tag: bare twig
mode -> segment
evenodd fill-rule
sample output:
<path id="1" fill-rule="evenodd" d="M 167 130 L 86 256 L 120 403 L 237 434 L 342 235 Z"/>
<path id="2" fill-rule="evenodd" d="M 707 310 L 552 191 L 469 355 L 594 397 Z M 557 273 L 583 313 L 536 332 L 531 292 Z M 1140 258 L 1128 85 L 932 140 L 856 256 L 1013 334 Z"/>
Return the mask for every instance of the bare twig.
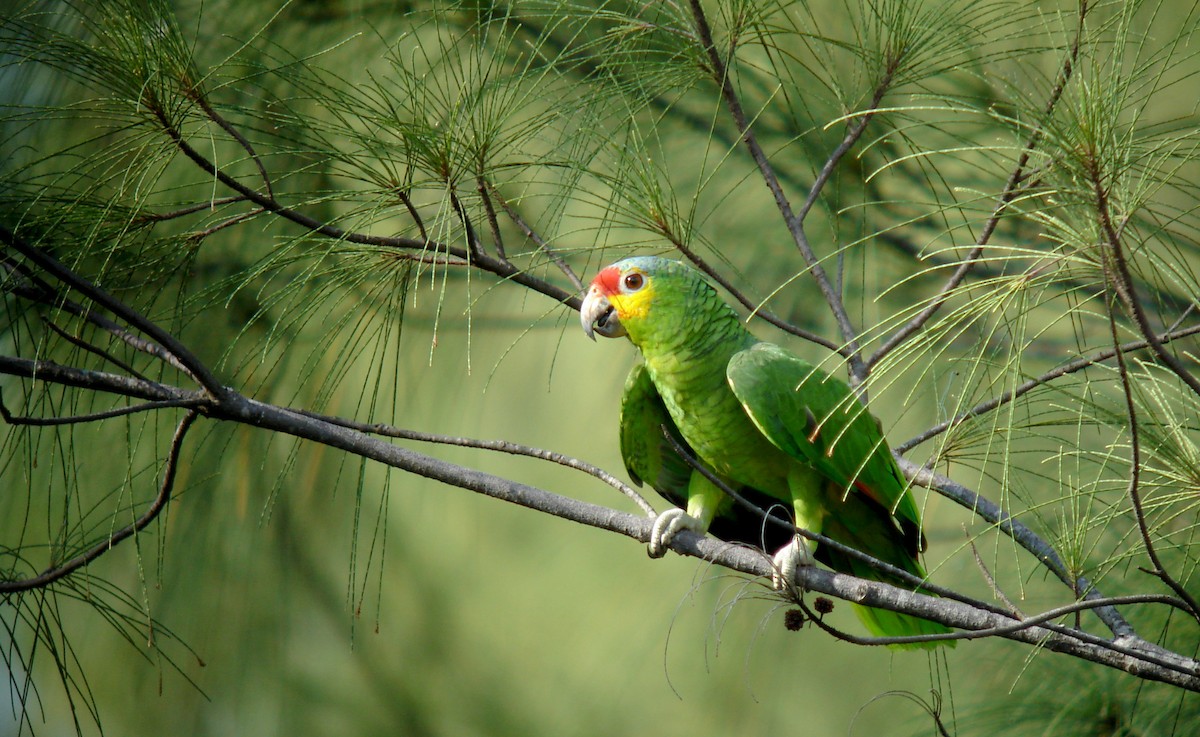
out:
<path id="1" fill-rule="evenodd" d="M 382 423 L 365 423 L 296 409 L 298 413 L 344 427 L 354 429 L 364 433 L 414 441 L 488 450 L 535 458 L 548 461 L 589 474 L 619 491 L 630 499 L 647 515 L 654 517 L 657 513 L 641 494 L 601 468 L 561 453 L 502 440 L 485 440 L 429 433 L 404 429 Z"/>
<path id="2" fill-rule="evenodd" d="M 490 230 L 497 254 L 500 259 L 507 261 L 507 257 L 502 234 L 496 212 L 489 193 L 489 189 L 486 181 L 481 174 L 476 180 L 477 190 L 483 203 Z"/>
<path id="3" fill-rule="evenodd" d="M 505 213 L 522 232 L 528 238 L 557 266 L 578 290 L 584 290 L 584 284 L 575 272 L 558 253 L 556 249 L 550 246 L 524 219 L 520 214 L 498 191 L 493 185 L 487 182 L 487 188 L 500 204 Z"/>
<path id="4" fill-rule="evenodd" d="M 1125 402 L 1130 438 L 1130 467 L 1127 491 L 1146 553 L 1153 567 L 1145 571 L 1158 578 L 1186 602 L 1193 618 L 1200 622 L 1200 606 L 1182 584 L 1166 570 L 1157 551 L 1147 523 L 1140 492 L 1141 456 L 1140 430 L 1132 384 L 1124 354 L 1119 348 L 1114 304 L 1109 308 L 1109 324 L 1112 341 L 1117 347 L 1116 356 Z M 1107 199 L 1099 184 L 1098 174 L 1095 179 L 1098 211 L 1109 243 L 1108 256 L 1103 258 L 1105 275 L 1113 285 L 1117 296 L 1131 313 L 1136 309 L 1140 317 L 1134 319 L 1153 346 L 1157 343 L 1156 336 L 1145 330 L 1148 326 L 1135 297 L 1127 266 L 1124 262 L 1120 241 L 1108 216 Z"/>
<path id="5" fill-rule="evenodd" d="M 95 346 L 80 338 L 72 335 L 48 319 L 43 319 L 43 323 L 58 335 L 72 344 L 86 351 L 94 354 L 115 365 L 135 377 L 145 379 L 144 375 L 137 371 L 130 365 L 102 348 Z"/>
<path id="6" fill-rule="evenodd" d="M 1022 189 L 1027 165 L 1033 153 L 1041 143 L 1044 133 L 1041 128 L 1035 128 L 1026 142 L 1015 166 L 1008 178 L 992 214 L 986 222 L 974 246 L 961 262 L 939 291 L 920 312 L 885 341 L 865 362 L 869 369 L 924 327 L 941 308 L 955 291 L 975 265 L 1009 206 Z M 1058 79 L 1043 110 L 1044 117 L 1048 117 L 1058 104 L 1071 78 L 1079 54 L 1085 27 L 1084 21 L 1089 10 L 1088 0 L 1081 0 L 1079 7 L 1076 34 L 1060 70 Z"/>
<path id="7" fill-rule="evenodd" d="M 262 179 L 267 196 L 274 197 L 271 181 L 264 164 L 247 138 L 212 107 L 207 98 L 199 89 L 192 87 L 188 89 L 189 96 L 197 103 L 208 117 L 237 141 L 248 154 L 258 170 Z"/>
<path id="8" fill-rule="evenodd" d="M 397 186 L 394 190 L 396 195 L 405 206 L 418 229 L 422 242 L 430 242 L 424 221 L 412 200 L 407 190 Z"/>
<path id="9" fill-rule="evenodd" d="M 178 361 L 178 365 L 213 396 L 219 396 L 226 391 L 214 374 L 185 346 L 167 331 L 98 286 L 83 278 L 41 249 L 33 246 L 5 226 L 0 224 L 0 241 L 43 269 L 68 286 L 77 290 L 134 328 L 148 336 Z"/>
<path id="10" fill-rule="evenodd" d="M 145 528 L 161 513 L 170 499 L 175 480 L 181 447 L 187 432 L 199 415 L 194 408 L 186 414 L 177 427 L 161 473 L 162 477 L 158 493 L 149 507 L 132 523 L 114 532 L 105 539 L 65 563 L 53 565 L 38 575 L 25 579 L 9 581 L 0 581 L 0 593 L 14 593 L 45 587 L 82 568 L 106 553 L 120 543 Z"/>
<path id="11" fill-rule="evenodd" d="M 152 401 L 130 406 L 116 408 L 99 412 L 82 415 L 42 418 L 13 415 L 4 402 L 0 391 L 0 419 L 13 426 L 52 426 L 71 425 L 104 420 L 144 412 L 168 408 L 188 408 L 195 409 L 204 404 L 204 400 L 200 398 L 186 398 Z"/>
<path id="12" fill-rule="evenodd" d="M 847 126 L 847 132 L 839 144 L 829 156 L 812 184 L 807 198 L 797 212 L 797 217 L 801 222 L 805 219 L 841 160 L 858 141 L 871 121 L 877 113 L 877 109 L 891 86 L 895 70 L 896 59 L 886 71 L 877 86 L 867 107 L 856 115 L 853 123 Z"/>
<path id="13" fill-rule="evenodd" d="M 465 230 L 468 247 L 469 261 L 474 262 L 485 256 L 474 227 L 453 186 L 449 184 L 448 189 L 450 202 Z"/>
<path id="14" fill-rule="evenodd" d="M 758 141 L 735 89 L 729 70 L 716 47 L 706 16 L 699 0 L 689 0 L 698 38 L 707 55 L 713 78 L 719 87 L 727 107 L 750 154 L 773 197 L 791 236 L 837 321 L 852 379 L 856 383 L 861 382 L 868 373 L 861 356 L 857 331 L 851 322 L 840 294 L 836 290 L 808 241 L 802 220 L 795 215 L 770 162 Z"/>
<path id="15" fill-rule="evenodd" d="M 1101 228 L 1112 263 L 1110 277 L 1118 295 L 1142 336 L 1159 360 L 1191 389 L 1200 398 L 1200 380 L 1172 353 L 1165 349 L 1163 341 L 1159 339 L 1135 293 L 1134 279 L 1125 254 L 1122 240 L 1112 220 L 1107 193 L 1104 188 L 1098 164 L 1092 162 L 1091 170 L 1093 190 Z"/>
<path id="16" fill-rule="evenodd" d="M 161 346 L 136 335 L 109 318 L 59 294 L 54 288 L 36 277 L 32 277 L 34 286 L 20 285 L 12 286 L 7 289 L 10 293 L 37 303 L 46 305 L 73 315 L 107 332 L 133 348 L 161 360 L 186 374 L 189 370 L 175 356 Z M 127 370 L 134 376 L 143 377 L 140 373 L 121 363 L 113 362 Z M 62 330 L 50 323 L 46 323 L 57 331 Z"/>
<path id="17" fill-rule="evenodd" d="M 1018 619 L 1025 619 L 1026 615 L 1011 601 L 1000 587 L 980 555 L 973 539 L 968 535 L 967 541 L 978 569 L 994 595 L 998 599 L 1006 606 L 1009 614 Z M 1075 629 L 1079 629 L 1079 624 L 1077 620 Z M 963 530 L 966 535 L 965 525 Z M 1075 596 L 1080 596 L 1078 591 Z"/>
<path id="18" fill-rule="evenodd" d="M 578 310 L 581 298 L 517 268 L 511 263 L 483 254 L 471 254 L 468 250 L 430 240 L 425 237 L 420 239 L 378 236 L 349 231 L 331 224 L 322 222 L 284 205 L 272 197 L 259 192 L 245 185 L 209 160 L 189 143 L 161 109 L 154 109 L 154 113 L 164 131 L 180 151 L 203 171 L 214 177 L 223 184 L 266 210 L 322 236 L 354 243 L 392 249 L 423 251 L 432 250 L 470 262 L 472 266 L 522 285 Z"/>
<path id="19" fill-rule="evenodd" d="M 1186 610 L 1186 606 L 1178 599 L 1164 595 L 1146 594 L 1114 597 L 1075 602 L 1048 610 L 1039 614 L 1024 618 L 1010 624 L 999 625 L 975 630 L 921 635 L 899 636 L 858 636 L 836 629 L 824 622 L 822 617 L 813 615 L 802 602 L 806 616 L 821 629 L 841 640 L 860 645 L 879 646 L 913 644 L 959 640 L 970 640 L 1007 635 L 1043 625 L 1052 620 L 1074 613 L 1097 608 L 1149 603 L 1164 604 Z"/>
<path id="20" fill-rule="evenodd" d="M 135 220 L 143 222 L 159 222 L 172 220 L 206 210 L 210 210 L 220 206 L 245 201 L 245 196 L 235 195 L 201 202 L 174 210 L 162 213 L 145 212 L 137 215 Z"/>
<path id="21" fill-rule="evenodd" d="M 922 443 L 946 431 L 957 427 L 967 421 L 987 413 L 1007 404 L 1029 392 L 1056 379 L 1082 370 L 1113 358 L 1120 352 L 1128 353 L 1149 347 L 1150 343 L 1144 340 L 1128 342 L 1116 348 L 1101 350 L 1088 357 L 1082 357 L 1057 367 L 1023 383 L 1014 389 L 1007 391 L 996 397 L 985 401 L 949 420 L 944 421 L 894 447 L 896 452 L 902 454 Z M 1161 344 L 1200 333 L 1200 325 L 1195 325 L 1185 329 L 1173 330 L 1162 334 L 1159 338 Z"/>
<path id="22" fill-rule="evenodd" d="M 197 241 L 201 241 L 217 232 L 249 220 L 265 212 L 261 207 L 247 212 L 238 214 L 205 229 L 188 233 L 187 236 L 190 240 Z"/>
<path id="23" fill-rule="evenodd" d="M 762 308 L 761 303 L 753 301 L 738 289 L 718 270 L 712 266 L 681 241 L 674 241 L 673 244 L 692 264 L 727 291 L 737 302 L 750 311 L 753 316 L 758 317 L 784 331 L 833 351 L 849 359 L 852 353 L 847 346 L 842 346 L 820 335 L 791 324 L 768 310 Z"/>

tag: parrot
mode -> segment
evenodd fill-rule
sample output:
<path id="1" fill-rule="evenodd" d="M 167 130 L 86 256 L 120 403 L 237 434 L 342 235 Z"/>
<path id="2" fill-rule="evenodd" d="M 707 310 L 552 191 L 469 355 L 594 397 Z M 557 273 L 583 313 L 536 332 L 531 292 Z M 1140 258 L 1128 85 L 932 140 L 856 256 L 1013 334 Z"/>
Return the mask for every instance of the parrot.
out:
<path id="1" fill-rule="evenodd" d="M 628 473 L 635 484 L 647 483 L 675 506 L 656 516 L 647 550 L 651 557 L 662 557 L 674 536 L 684 529 L 775 550 L 773 587 L 780 590 L 792 582 L 797 567 L 818 561 L 839 572 L 910 588 L 909 584 L 831 546 L 814 545 L 791 529 L 781 531 L 741 505 L 675 451 L 667 435 L 717 478 L 763 510 L 794 515 L 789 523 L 867 554 L 923 579 L 927 575 L 918 557 L 926 546 L 918 508 L 884 438 L 881 425 L 847 384 L 778 345 L 756 338 L 708 280 L 686 263 L 657 256 L 628 257 L 600 270 L 589 285 L 579 313 L 587 337 L 629 338 L 643 359 L 629 373 L 622 395 L 619 446 Z M 930 635 L 951 632 L 944 625 L 902 613 L 854 605 L 867 631 L 876 636 Z M 937 642 L 910 643 L 912 647 L 935 647 Z"/>

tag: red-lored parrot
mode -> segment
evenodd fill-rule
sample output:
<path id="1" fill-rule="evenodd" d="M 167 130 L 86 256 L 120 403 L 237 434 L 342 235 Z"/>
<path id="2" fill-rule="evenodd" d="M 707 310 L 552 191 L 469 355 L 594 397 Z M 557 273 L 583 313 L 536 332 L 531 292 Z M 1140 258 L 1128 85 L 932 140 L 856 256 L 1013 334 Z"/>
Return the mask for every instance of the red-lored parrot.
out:
<path id="1" fill-rule="evenodd" d="M 919 512 L 876 421 L 845 383 L 782 348 L 755 338 L 711 284 L 684 263 L 656 257 L 633 257 L 601 270 L 592 282 L 580 311 L 587 336 L 628 337 L 644 358 L 629 374 L 621 404 L 620 448 L 628 471 L 636 483 L 646 482 L 679 507 L 667 510 L 656 519 L 649 545 L 650 555 L 659 558 L 679 530 L 709 531 L 725 540 L 771 545 L 774 525 L 766 525 L 678 456 L 663 435 L 663 427 L 712 472 L 760 506 L 787 505 L 798 527 L 823 535 L 922 578 L 927 575 L 917 557 L 924 547 Z M 796 566 L 817 560 L 840 572 L 911 587 L 861 560 L 827 545 L 814 547 L 798 535 L 787 535 L 775 556 L 775 588 L 793 580 Z M 866 627 L 879 637 L 947 633 L 945 625 L 877 608 L 856 607 Z"/>

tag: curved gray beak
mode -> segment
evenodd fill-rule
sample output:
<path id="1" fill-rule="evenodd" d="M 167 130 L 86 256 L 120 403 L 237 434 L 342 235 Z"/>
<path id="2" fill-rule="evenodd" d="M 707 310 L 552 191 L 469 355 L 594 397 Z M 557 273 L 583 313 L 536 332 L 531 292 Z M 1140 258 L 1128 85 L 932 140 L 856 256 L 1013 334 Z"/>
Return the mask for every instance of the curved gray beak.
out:
<path id="1" fill-rule="evenodd" d="M 585 334 L 595 341 L 594 332 L 609 338 L 621 337 L 627 333 L 616 315 L 614 308 L 596 285 L 592 285 L 583 301 L 580 311 L 580 319 Z"/>

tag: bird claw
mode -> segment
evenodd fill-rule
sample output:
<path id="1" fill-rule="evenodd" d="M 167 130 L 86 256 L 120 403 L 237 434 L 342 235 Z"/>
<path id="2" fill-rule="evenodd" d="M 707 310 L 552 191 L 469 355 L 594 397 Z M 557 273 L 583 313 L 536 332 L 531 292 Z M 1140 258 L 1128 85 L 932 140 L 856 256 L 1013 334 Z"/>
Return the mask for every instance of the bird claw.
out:
<path id="1" fill-rule="evenodd" d="M 797 569 L 802 565 L 813 565 L 815 561 L 806 540 L 796 535 L 792 541 L 778 550 L 773 558 L 773 567 L 772 580 L 773 588 L 778 591 L 783 590 L 794 582 Z"/>
<path id="2" fill-rule="evenodd" d="M 671 508 L 660 514 L 654 521 L 647 551 L 650 558 L 660 558 L 664 556 L 674 536 L 684 529 L 703 532 L 700 521 L 686 513 L 682 508 Z"/>

